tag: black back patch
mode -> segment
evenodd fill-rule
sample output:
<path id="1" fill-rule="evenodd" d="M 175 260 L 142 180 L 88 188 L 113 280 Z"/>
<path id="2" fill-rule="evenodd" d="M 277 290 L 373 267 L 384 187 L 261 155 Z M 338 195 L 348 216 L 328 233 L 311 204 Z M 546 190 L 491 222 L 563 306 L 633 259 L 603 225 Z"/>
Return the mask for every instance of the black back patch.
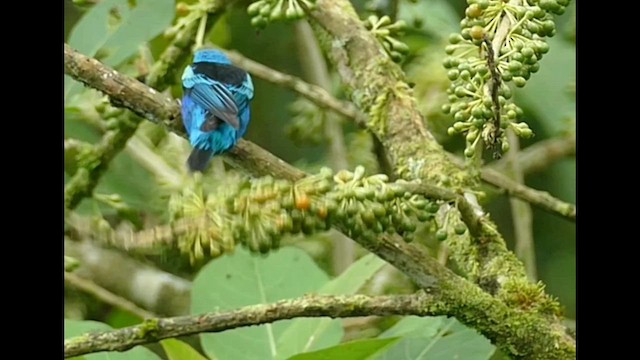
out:
<path id="1" fill-rule="evenodd" d="M 246 73 L 244 70 L 229 64 L 222 64 L 206 62 L 199 62 L 192 65 L 193 72 L 196 74 L 202 74 L 214 80 L 216 80 L 224 84 L 240 86 L 246 77 Z"/>

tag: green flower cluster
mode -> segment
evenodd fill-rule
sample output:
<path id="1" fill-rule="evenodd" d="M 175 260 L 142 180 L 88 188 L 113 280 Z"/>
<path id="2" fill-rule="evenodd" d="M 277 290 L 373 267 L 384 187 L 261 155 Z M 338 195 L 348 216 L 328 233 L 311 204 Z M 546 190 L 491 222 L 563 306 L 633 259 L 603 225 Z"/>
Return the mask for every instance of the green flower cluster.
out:
<path id="1" fill-rule="evenodd" d="M 409 51 L 409 47 L 402 42 L 395 39 L 394 36 L 401 35 L 406 28 L 406 23 L 402 20 L 392 23 L 390 17 L 385 15 L 386 16 L 379 17 L 375 15 L 371 15 L 364 21 L 365 27 L 373 33 L 378 40 L 382 43 L 385 50 L 394 62 L 400 62 Z"/>
<path id="2" fill-rule="evenodd" d="M 451 83 L 448 91 L 449 103 L 443 106 L 443 112 L 453 115 L 455 122 L 448 130 L 449 135 L 460 133 L 465 134 L 467 143 L 465 154 L 469 158 L 475 157 L 478 143 L 482 139 L 487 146 L 494 147 L 500 144 L 501 151 L 507 151 L 509 147 L 504 130 L 510 127 L 517 135 L 526 138 L 534 135 L 526 123 L 517 121 L 522 117 L 522 110 L 512 102 L 512 91 L 508 84 L 512 83 L 517 87 L 523 87 L 532 74 L 540 69 L 539 61 L 549 50 L 549 46 L 543 39 L 554 35 L 556 30 L 552 14 L 562 14 L 570 0 L 467 0 L 466 16 L 461 22 L 462 32 L 450 36 L 446 52 L 449 56 L 443 62 Z"/>
<path id="3" fill-rule="evenodd" d="M 318 174 L 293 182 L 266 177 L 255 179 L 235 179 L 232 186 L 217 188 L 217 193 L 204 191 L 201 182 L 197 180 L 193 186 L 173 195 L 169 201 L 170 227 L 181 251 L 189 255 L 192 263 L 201 260 L 206 256 L 215 257 L 232 250 L 236 244 L 241 244 L 255 252 L 265 253 L 278 247 L 282 236 L 289 234 L 311 234 L 337 226 L 353 237 L 363 237 L 372 242 L 380 233 L 399 234 L 407 241 L 412 241 L 418 223 L 433 220 L 439 208 L 437 203 L 422 196 L 408 193 L 401 182 L 389 183 L 386 175 L 365 176 L 365 169 L 359 165 L 353 172 L 343 170 L 334 175 L 330 169 L 324 167 Z"/>
<path id="4" fill-rule="evenodd" d="M 247 10 L 248 15 L 252 17 L 251 24 L 256 27 L 263 28 L 271 21 L 284 20 L 295 20 L 304 18 L 307 11 L 314 9 L 315 5 L 315 0 L 259 0 L 249 5 Z"/>

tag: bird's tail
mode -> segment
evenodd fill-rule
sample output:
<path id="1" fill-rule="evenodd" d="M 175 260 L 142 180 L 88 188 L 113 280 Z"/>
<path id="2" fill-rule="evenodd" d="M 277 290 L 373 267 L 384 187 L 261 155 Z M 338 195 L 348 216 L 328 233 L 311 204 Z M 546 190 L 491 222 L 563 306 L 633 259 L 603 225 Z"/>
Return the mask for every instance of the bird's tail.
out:
<path id="1" fill-rule="evenodd" d="M 207 150 L 202 150 L 195 147 L 188 158 L 187 163 L 190 171 L 193 172 L 199 171 L 203 173 L 213 156 L 213 149 Z"/>

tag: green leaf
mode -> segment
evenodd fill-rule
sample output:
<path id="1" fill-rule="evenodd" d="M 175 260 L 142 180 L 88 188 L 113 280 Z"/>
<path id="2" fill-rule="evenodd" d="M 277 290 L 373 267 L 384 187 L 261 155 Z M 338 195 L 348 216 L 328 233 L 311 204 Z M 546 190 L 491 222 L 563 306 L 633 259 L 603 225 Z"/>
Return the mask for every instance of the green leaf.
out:
<path id="1" fill-rule="evenodd" d="M 126 0 L 103 0 L 91 8 L 78 22 L 70 33 L 68 41 L 69 45 L 84 55 L 92 57 L 97 56 L 105 64 L 112 67 L 117 66 L 130 57 L 138 52 L 140 45 L 150 40 L 159 34 L 170 25 L 175 15 L 175 0 L 141 0 L 133 2 Z M 79 83 L 65 76 L 65 98 L 68 99 L 80 89 Z"/>
<path id="2" fill-rule="evenodd" d="M 165 339 L 160 342 L 167 356 L 168 360 L 207 360 L 207 358 L 203 356 L 189 345 L 182 341 L 175 339 Z"/>
<path id="3" fill-rule="evenodd" d="M 141 346 L 138 346 L 124 352 L 103 352 L 81 356 L 86 360 L 161 360 L 158 356 L 146 348 Z M 65 319 L 64 322 L 64 335 L 65 339 L 93 332 L 100 332 L 114 330 L 108 325 L 100 322 L 92 321 L 81 321 Z M 73 359 L 80 359 L 78 356 Z"/>
<path id="4" fill-rule="evenodd" d="M 383 333 L 378 337 L 385 338 L 403 336 L 402 340 L 390 347 L 375 359 L 382 360 L 416 360 L 420 359 L 439 360 L 463 359 L 468 360 L 489 360 L 496 349 L 488 340 L 473 329 L 467 327 L 459 322 L 455 318 L 435 317 L 422 317 L 410 316 L 404 318 L 394 326 Z"/>
<path id="5" fill-rule="evenodd" d="M 548 39 L 550 50 L 540 61 L 540 70 L 536 73 L 531 75 L 524 88 L 515 90 L 515 99 L 516 103 L 533 112 L 535 117 L 539 119 L 545 133 L 549 135 L 555 135 L 568 129 L 566 118 L 575 118 L 576 108 L 575 99 L 569 90 L 571 84 L 575 84 L 576 78 L 576 54 L 574 45 L 558 37 Z M 533 125 L 532 131 L 537 132 Z"/>
<path id="6" fill-rule="evenodd" d="M 300 297 L 305 294 L 313 292 L 328 281 L 327 276 L 304 251 L 294 248 L 283 248 L 276 252 L 270 253 L 268 257 L 253 255 L 240 247 L 233 256 L 226 256 L 212 261 L 203 268 L 194 280 L 192 294 L 192 314 L 233 309 L 256 304 L 267 304 L 280 300 Z M 220 333 L 201 335 L 203 349 L 209 357 L 221 360 L 232 359 L 284 359 L 278 340 L 291 321 L 280 321 L 276 323 L 230 330 Z"/>
<path id="7" fill-rule="evenodd" d="M 284 353 L 291 355 L 298 353 L 306 352 L 338 344 L 343 336 L 343 330 L 339 320 L 327 318 L 318 318 L 314 319 L 298 319 L 291 321 L 289 326 L 284 332 L 280 338 L 278 344 Z M 348 295 L 356 293 L 371 277 L 381 269 L 385 262 L 373 254 L 368 254 L 360 259 L 349 267 L 340 275 L 323 286 L 318 292 L 319 294 L 334 295 Z"/>
<path id="8" fill-rule="evenodd" d="M 353 341 L 336 346 L 321 350 L 307 353 L 299 354 L 288 359 L 291 360 L 363 360 L 372 359 L 376 355 L 399 340 L 401 338 L 387 338 L 383 339 L 372 339 Z"/>
<path id="9" fill-rule="evenodd" d="M 398 19 L 403 20 L 408 24 L 414 24 L 418 19 L 422 24 L 422 29 L 426 30 L 429 34 L 442 38 L 446 38 L 451 33 L 460 31 L 459 24 L 460 19 L 455 10 L 451 5 L 451 1 L 433 0 L 424 0 L 415 2 L 407 1 L 400 1 L 398 4 Z"/>

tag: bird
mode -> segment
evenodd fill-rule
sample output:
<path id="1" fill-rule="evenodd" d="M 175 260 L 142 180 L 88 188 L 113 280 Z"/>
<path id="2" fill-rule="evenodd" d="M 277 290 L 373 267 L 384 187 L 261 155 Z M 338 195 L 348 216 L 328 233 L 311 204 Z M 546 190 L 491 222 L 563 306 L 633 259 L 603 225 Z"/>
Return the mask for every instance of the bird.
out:
<path id="1" fill-rule="evenodd" d="M 187 166 L 191 172 L 204 172 L 212 158 L 216 155 L 229 151 L 245 135 L 251 117 L 250 104 L 254 96 L 254 89 L 251 77 L 246 71 L 233 65 L 227 56 L 221 51 L 214 49 L 200 49 L 195 52 L 193 62 L 185 68 L 181 78 L 183 90 L 183 95 L 181 107 L 183 124 L 193 148 L 187 160 Z"/>

